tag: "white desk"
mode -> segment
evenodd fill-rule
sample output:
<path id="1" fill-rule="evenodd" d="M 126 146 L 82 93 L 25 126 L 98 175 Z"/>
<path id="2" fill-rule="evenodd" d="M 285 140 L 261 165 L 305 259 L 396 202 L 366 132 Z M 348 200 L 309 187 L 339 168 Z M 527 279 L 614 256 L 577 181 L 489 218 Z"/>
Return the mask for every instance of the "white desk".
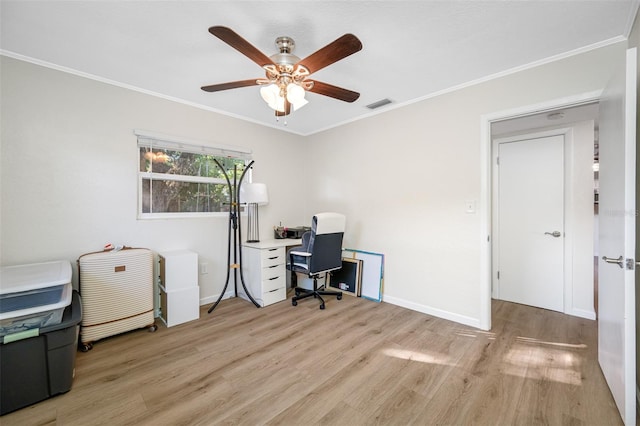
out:
<path id="1" fill-rule="evenodd" d="M 255 243 L 246 243 L 242 244 L 243 267 L 242 271 L 246 286 L 253 297 L 260 306 L 265 306 L 285 300 L 287 288 L 286 251 L 287 247 L 292 247 L 301 245 L 301 239 L 275 239 L 271 240 L 265 240 Z M 243 298 L 249 300 L 240 284 L 238 290 L 238 295 Z"/>
<path id="2" fill-rule="evenodd" d="M 302 239 L 272 239 L 270 240 L 262 240 L 256 243 L 251 243 L 247 242 L 243 243 L 243 247 L 248 247 L 258 249 L 262 249 L 277 248 L 284 247 L 284 248 L 297 246 L 301 245 Z"/>

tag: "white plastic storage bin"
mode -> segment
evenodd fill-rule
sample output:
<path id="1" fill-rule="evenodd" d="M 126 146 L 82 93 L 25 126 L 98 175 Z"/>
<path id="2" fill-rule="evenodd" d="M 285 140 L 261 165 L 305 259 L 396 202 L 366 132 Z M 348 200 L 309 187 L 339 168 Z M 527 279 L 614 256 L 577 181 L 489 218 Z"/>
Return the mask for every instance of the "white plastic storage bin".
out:
<path id="1" fill-rule="evenodd" d="M 64 310 L 71 302 L 72 292 L 72 270 L 70 261 L 54 261 L 50 262 L 4 267 L 0 268 L 0 336 L 17 333 L 31 329 L 45 327 L 61 323 Z"/>

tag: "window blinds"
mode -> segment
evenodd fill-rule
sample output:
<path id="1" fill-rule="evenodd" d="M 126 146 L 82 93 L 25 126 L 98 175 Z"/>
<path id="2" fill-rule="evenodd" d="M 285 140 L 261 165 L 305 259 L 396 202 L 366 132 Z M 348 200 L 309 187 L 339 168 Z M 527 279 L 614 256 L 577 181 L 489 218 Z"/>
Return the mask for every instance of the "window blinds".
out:
<path id="1" fill-rule="evenodd" d="M 144 147 L 153 148 L 207 155 L 248 160 L 252 159 L 252 152 L 250 149 L 217 143 L 209 145 L 203 144 L 203 142 L 194 141 L 176 137 L 163 135 L 151 132 L 139 130 L 133 130 L 138 139 L 138 147 Z"/>

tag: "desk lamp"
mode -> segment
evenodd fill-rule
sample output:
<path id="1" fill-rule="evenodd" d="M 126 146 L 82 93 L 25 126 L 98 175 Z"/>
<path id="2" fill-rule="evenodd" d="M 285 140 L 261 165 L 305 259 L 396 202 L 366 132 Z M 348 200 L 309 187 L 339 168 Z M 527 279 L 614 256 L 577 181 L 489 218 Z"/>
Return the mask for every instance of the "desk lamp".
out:
<path id="1" fill-rule="evenodd" d="M 258 205 L 266 205 L 268 202 L 268 194 L 266 185 L 262 183 L 247 183 L 240 186 L 240 202 L 247 203 L 247 243 L 259 242 L 259 226 Z"/>

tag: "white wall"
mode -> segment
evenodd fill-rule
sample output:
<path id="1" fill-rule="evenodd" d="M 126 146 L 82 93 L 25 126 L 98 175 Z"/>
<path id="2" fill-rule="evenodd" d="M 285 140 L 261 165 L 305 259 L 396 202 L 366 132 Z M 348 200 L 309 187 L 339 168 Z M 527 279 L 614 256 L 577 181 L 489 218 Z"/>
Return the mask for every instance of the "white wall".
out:
<path id="1" fill-rule="evenodd" d="M 298 207 L 301 201 L 290 195 L 294 192 L 300 193 L 305 184 L 300 178 L 304 162 L 299 137 L 210 112 L 1 56 L 2 97 L 1 138 L 1 264 L 6 265 L 65 259 L 74 262 L 82 253 L 100 250 L 108 242 L 137 247 L 147 247 L 153 250 L 190 249 L 199 253 L 200 262 L 210 263 L 209 274 L 200 276 L 201 302 L 208 303 L 220 294 L 226 274 L 227 217 L 203 219 L 136 220 L 138 153 L 133 129 L 142 129 L 210 143 L 216 142 L 250 148 L 254 153 L 254 181 L 268 184 L 270 204 L 260 208 L 262 238 L 273 238 L 272 226 L 281 220 L 285 223 L 304 223 Z M 299 176 L 294 180 L 288 180 L 289 173 Z"/>
<path id="2" fill-rule="evenodd" d="M 425 100 L 304 138 L 144 95 L 2 57 L 2 179 L 1 244 L 3 265 L 59 258 L 74 260 L 82 253 L 98 249 L 107 241 L 156 249 L 191 248 L 212 264 L 212 275 L 201 277 L 201 297 L 209 300 L 221 290 L 225 270 L 226 219 L 143 221 L 135 220 L 137 154 L 132 129 L 138 128 L 195 139 L 249 147 L 255 151 L 255 181 L 269 184 L 271 203 L 261 209 L 262 237 L 270 236 L 270 223 L 303 224 L 317 211 L 341 211 L 348 217 L 345 247 L 385 253 L 384 301 L 479 327 L 481 312 L 481 251 L 487 243 L 480 214 L 465 214 L 466 200 L 476 201 L 478 213 L 485 208 L 481 199 L 481 115 L 601 89 L 607 81 L 613 53 L 625 46 L 617 44 Z M 314 177 L 306 181 L 288 179 L 290 175 Z M 306 200 L 298 194 L 308 188 L 311 195 Z"/>
<path id="3" fill-rule="evenodd" d="M 477 202 L 478 213 L 485 208 L 481 195 L 481 116 L 501 111 L 590 92 L 602 89 L 609 78 L 609 68 L 614 52 L 625 47 L 621 43 L 513 74 L 397 109 L 312 136 L 308 140 L 312 158 L 317 158 L 313 192 L 319 195 L 310 202 L 309 208 L 343 211 L 348 217 L 345 245 L 350 248 L 385 253 L 384 301 L 479 327 L 481 312 L 481 251 L 487 242 L 487 235 L 482 233 L 483 225 L 481 215 L 465 213 L 467 200 Z"/>

